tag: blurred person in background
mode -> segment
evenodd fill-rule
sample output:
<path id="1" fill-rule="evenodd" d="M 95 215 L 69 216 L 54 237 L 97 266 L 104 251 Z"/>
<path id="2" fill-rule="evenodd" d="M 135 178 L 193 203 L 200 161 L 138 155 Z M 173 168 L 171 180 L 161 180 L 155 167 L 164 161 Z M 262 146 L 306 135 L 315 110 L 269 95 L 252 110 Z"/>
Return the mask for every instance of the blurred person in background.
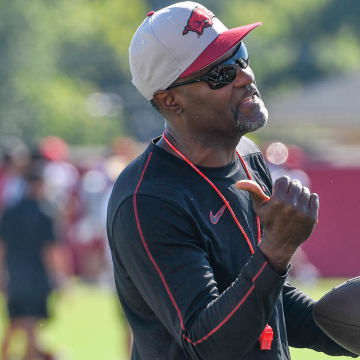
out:
<path id="1" fill-rule="evenodd" d="M 56 263 L 56 247 L 53 218 L 43 210 L 42 203 L 44 199 L 44 184 L 40 168 L 34 166 L 25 173 L 26 190 L 22 199 L 15 205 L 6 209 L 0 221 L 0 241 L 3 264 L 8 274 L 8 278 L 6 282 L 6 293 L 9 322 L 4 337 L 1 352 L 2 360 L 8 360 L 8 350 L 10 342 L 17 330 L 25 330 L 27 341 L 26 351 L 24 356 L 24 360 L 45 359 L 53 359 L 52 355 L 40 349 L 37 339 L 36 332 L 39 320 L 48 318 L 47 300 L 52 288 L 51 273 L 55 271 L 54 267 Z"/>
<path id="2" fill-rule="evenodd" d="M 105 231 L 106 229 L 106 217 L 107 207 L 114 183 L 119 175 L 129 163 L 135 159 L 143 150 L 143 146 L 137 142 L 130 138 L 124 137 L 117 137 L 112 144 L 112 154 L 106 158 L 104 164 L 105 172 L 110 180 L 111 186 L 108 187 L 107 192 L 102 203 L 103 221 Z M 130 325 L 129 324 L 121 309 L 122 321 L 124 323 L 126 334 L 126 347 L 129 358 L 130 358 L 133 341 L 133 337 Z M 110 249 L 107 245 L 105 248 L 105 257 L 107 261 L 107 278 L 111 278 L 111 283 L 113 283 L 113 276 L 114 272 Z M 106 232 L 104 234 L 106 237 Z"/>
<path id="3" fill-rule="evenodd" d="M 78 193 L 79 191 L 78 186 L 80 178 L 80 172 L 69 159 L 69 145 L 62 139 L 55 136 L 49 136 L 42 139 L 39 144 L 39 151 L 43 160 L 44 195 L 55 216 L 57 235 L 60 241 L 57 253 L 59 253 L 58 259 L 59 267 L 57 274 L 62 285 L 66 285 L 67 281 L 71 275 L 78 275 L 77 270 L 77 261 L 78 259 L 74 250 L 73 233 L 73 226 L 76 222 L 82 211 Z"/>
<path id="4" fill-rule="evenodd" d="M 0 163 L 0 215 L 6 208 L 6 207 L 15 205 L 22 197 L 24 193 L 25 187 L 25 182 L 22 175 L 25 167 L 28 162 L 28 154 L 26 151 L 16 154 L 14 152 L 6 150 L 2 155 Z"/>

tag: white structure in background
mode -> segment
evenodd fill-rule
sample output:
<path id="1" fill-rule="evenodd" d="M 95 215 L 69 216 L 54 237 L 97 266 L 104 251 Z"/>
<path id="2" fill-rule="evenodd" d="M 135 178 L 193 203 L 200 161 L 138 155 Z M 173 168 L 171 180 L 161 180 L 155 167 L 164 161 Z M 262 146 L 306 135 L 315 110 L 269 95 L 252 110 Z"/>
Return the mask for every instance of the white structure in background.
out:
<path id="1" fill-rule="evenodd" d="M 360 96 L 360 73 L 354 73 L 325 79 L 279 96 L 267 101 L 270 117 L 270 125 L 262 130 L 265 137 L 279 141 L 292 142 L 304 145 L 321 155 L 321 160 L 328 161 L 338 166 L 360 166 L 360 113 L 358 107 Z"/>
<path id="2" fill-rule="evenodd" d="M 301 127 L 305 125 L 321 125 L 333 127 L 343 127 L 343 126 L 360 128 L 360 114 L 358 108 L 358 104 L 360 97 L 360 73 L 350 74 L 339 77 L 329 78 L 324 80 L 286 94 L 286 95 L 273 99 L 269 105 L 269 113 L 271 117 L 271 126 L 282 126 Z"/>

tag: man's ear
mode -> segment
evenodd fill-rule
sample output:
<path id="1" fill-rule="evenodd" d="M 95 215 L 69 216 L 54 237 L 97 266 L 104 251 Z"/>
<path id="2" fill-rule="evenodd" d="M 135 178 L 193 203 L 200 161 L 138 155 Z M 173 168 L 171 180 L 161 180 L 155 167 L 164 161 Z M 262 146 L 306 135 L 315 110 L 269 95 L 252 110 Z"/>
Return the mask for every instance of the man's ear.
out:
<path id="1" fill-rule="evenodd" d="M 183 110 L 176 100 L 176 98 L 172 92 L 165 90 L 167 91 L 159 91 L 154 94 L 153 99 L 153 100 L 160 110 L 160 111 L 169 112 L 175 115 L 177 115 L 181 114 Z"/>

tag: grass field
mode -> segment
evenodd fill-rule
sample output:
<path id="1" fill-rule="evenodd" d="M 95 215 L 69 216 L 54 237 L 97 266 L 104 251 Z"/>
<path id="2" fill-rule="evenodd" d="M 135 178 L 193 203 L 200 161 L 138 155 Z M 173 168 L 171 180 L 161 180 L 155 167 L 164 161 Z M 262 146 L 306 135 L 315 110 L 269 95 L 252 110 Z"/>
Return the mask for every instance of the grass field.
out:
<path id="1" fill-rule="evenodd" d="M 112 360 L 126 360 L 126 333 L 123 316 L 113 291 L 83 284 L 74 280 L 62 295 L 54 295 L 51 300 L 51 306 L 54 316 L 48 324 L 40 327 L 41 341 L 46 348 L 54 350 L 59 356 L 59 360 L 97 360 L 101 359 Z M 316 288 L 301 288 L 316 300 L 342 280 L 338 279 L 322 280 Z M 330 357 L 310 350 L 296 349 L 291 349 L 292 360 L 321 360 L 328 359 Z M 1 339 L 6 322 L 6 316 L 4 300 L 0 297 L 0 319 L 0 337 Z M 16 354 L 21 352 L 23 348 L 23 342 L 20 333 L 13 345 L 11 350 L 16 358 Z M 336 359 L 347 359 L 344 357 Z"/>

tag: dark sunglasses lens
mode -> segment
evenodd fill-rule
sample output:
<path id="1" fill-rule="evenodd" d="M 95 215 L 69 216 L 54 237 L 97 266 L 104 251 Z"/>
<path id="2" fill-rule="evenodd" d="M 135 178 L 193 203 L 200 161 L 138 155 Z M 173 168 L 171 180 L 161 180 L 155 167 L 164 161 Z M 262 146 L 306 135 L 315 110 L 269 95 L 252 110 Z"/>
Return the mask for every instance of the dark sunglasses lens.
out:
<path id="1" fill-rule="evenodd" d="M 208 72 L 202 80 L 206 81 L 211 89 L 219 89 L 234 81 L 236 77 L 237 72 L 235 64 L 239 64 L 244 70 L 248 65 L 249 59 L 248 55 L 247 50 L 243 42 L 241 42 L 239 48 L 233 56 L 217 66 Z"/>
<path id="2" fill-rule="evenodd" d="M 245 44 L 242 42 L 241 42 L 239 47 L 235 54 L 230 58 L 223 62 L 222 64 L 226 65 L 227 64 L 235 64 L 240 62 L 240 65 L 245 62 L 247 65 L 248 63 L 249 57 Z"/>
<path id="3" fill-rule="evenodd" d="M 231 67 L 224 67 L 220 69 L 219 74 L 219 81 L 223 83 L 229 83 L 233 81 L 235 79 L 236 75 L 236 67 L 235 69 L 232 65 Z"/>
<path id="4" fill-rule="evenodd" d="M 234 65 L 227 66 L 223 66 L 221 65 L 213 69 L 207 74 L 206 79 L 204 79 L 209 85 L 211 89 L 218 89 L 225 86 L 230 83 L 235 79 L 236 75 L 236 69 Z"/>

